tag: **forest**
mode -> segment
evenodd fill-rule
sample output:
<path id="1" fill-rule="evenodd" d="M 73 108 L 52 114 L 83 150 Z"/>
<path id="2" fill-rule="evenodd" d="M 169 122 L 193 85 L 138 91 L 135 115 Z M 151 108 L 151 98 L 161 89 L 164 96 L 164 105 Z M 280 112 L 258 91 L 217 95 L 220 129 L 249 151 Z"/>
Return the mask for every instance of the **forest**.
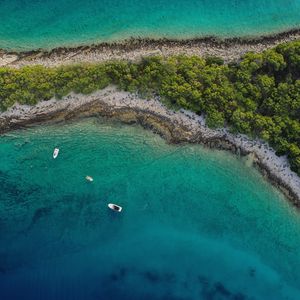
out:
<path id="1" fill-rule="evenodd" d="M 260 53 L 247 53 L 237 62 L 226 64 L 220 58 L 214 57 L 203 58 L 195 56 L 149 57 L 137 62 L 117 61 L 95 64 L 81 64 L 47 68 L 42 66 L 29 66 L 18 69 L 6 67 L 0 67 L 0 110 L 5 111 L 16 103 L 33 105 L 40 101 L 48 100 L 54 97 L 60 99 L 71 92 L 88 94 L 112 84 L 116 85 L 121 89 L 132 92 L 137 92 L 143 97 L 148 98 L 154 95 L 160 96 L 161 101 L 175 109 L 183 108 L 191 110 L 199 114 L 205 114 L 207 125 L 214 128 L 227 126 L 233 132 L 243 133 L 254 138 L 260 138 L 269 143 L 276 151 L 278 155 L 287 155 L 292 169 L 300 175 L 300 40 L 279 45 L 274 48 Z"/>

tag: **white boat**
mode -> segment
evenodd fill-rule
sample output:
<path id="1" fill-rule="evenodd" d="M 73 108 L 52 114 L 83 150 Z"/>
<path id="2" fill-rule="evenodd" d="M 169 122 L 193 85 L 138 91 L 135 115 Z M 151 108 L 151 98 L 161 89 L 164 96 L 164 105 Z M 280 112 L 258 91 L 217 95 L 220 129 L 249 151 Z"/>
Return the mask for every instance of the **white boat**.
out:
<path id="1" fill-rule="evenodd" d="M 88 181 L 93 182 L 93 178 L 91 176 L 87 176 L 84 178 Z"/>
<path id="2" fill-rule="evenodd" d="M 54 159 L 57 158 L 57 157 L 59 153 L 59 148 L 55 148 L 53 153 L 53 157 Z"/>
<path id="3" fill-rule="evenodd" d="M 117 212 L 121 212 L 122 211 L 122 207 L 118 205 L 111 203 L 109 203 L 108 206 L 109 208 Z"/>

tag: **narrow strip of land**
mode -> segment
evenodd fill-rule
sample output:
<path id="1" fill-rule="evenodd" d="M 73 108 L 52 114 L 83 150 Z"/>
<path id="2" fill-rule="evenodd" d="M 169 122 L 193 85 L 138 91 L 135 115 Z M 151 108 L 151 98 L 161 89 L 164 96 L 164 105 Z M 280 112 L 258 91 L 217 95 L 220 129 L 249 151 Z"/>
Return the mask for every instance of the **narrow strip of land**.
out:
<path id="1" fill-rule="evenodd" d="M 280 33 L 275 35 L 265 36 L 258 38 L 248 39 L 244 38 L 221 39 L 210 37 L 188 40 L 173 40 L 163 39 L 159 40 L 147 39 L 131 39 L 116 43 L 104 43 L 85 46 L 56 48 L 51 50 L 36 50 L 24 52 L 17 52 L 0 50 L 0 66 L 6 66 L 19 67 L 38 64 L 50 67 L 65 64 L 70 64 L 84 62 L 92 63 L 93 62 L 101 62 L 111 60 L 131 60 L 135 61 L 144 57 L 156 55 L 167 56 L 182 54 L 188 55 L 207 56 L 216 56 L 221 58 L 226 62 L 230 62 L 238 59 L 247 52 L 251 51 L 259 53 L 265 50 L 273 47 L 281 43 L 292 41 L 300 39 L 300 30 L 292 30 L 292 31 Z"/>

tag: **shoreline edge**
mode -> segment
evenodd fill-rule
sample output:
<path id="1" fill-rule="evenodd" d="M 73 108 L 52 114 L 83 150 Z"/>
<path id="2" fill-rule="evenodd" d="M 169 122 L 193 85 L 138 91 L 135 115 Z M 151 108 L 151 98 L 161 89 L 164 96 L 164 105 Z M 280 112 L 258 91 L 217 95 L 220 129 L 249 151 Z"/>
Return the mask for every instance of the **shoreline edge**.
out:
<path id="1" fill-rule="evenodd" d="M 211 129 L 206 126 L 204 118 L 193 113 L 181 109 L 178 113 L 167 108 L 157 99 L 143 100 L 135 94 L 117 90 L 113 85 L 104 89 L 89 95 L 76 94 L 72 93 L 60 100 L 53 99 L 40 102 L 36 106 L 20 105 L 15 105 L 7 111 L 0 114 L 0 136 L 12 130 L 22 128 L 31 125 L 58 122 L 84 117 L 95 117 L 100 116 L 114 119 L 127 124 L 136 123 L 161 135 L 167 142 L 176 144 L 183 143 L 201 144 L 210 148 L 225 150 L 241 156 L 248 156 L 261 173 L 275 186 L 279 188 L 283 193 L 296 207 L 300 208 L 300 178 L 297 174 L 290 170 L 288 160 L 284 157 L 276 156 L 275 151 L 264 142 L 257 140 L 252 140 L 241 134 L 232 134 L 226 129 Z"/>
<path id="2" fill-rule="evenodd" d="M 67 46 L 50 49 L 40 49 L 25 51 L 16 51 L 0 49 L 0 66 L 9 66 L 18 68 L 24 66 L 37 64 L 49 67 L 82 62 L 90 63 L 95 62 L 100 62 L 112 60 L 130 60 L 135 61 L 147 56 L 159 55 L 166 56 L 182 54 L 188 55 L 213 56 L 217 56 L 223 59 L 225 63 L 231 62 L 240 59 L 241 56 L 250 51 L 257 52 L 261 52 L 282 43 L 298 40 L 300 39 L 300 29 L 293 29 L 291 30 L 258 37 L 244 37 L 222 38 L 211 36 L 206 36 L 190 39 L 171 39 L 163 38 L 159 39 L 143 38 L 133 38 L 111 42 L 105 42 L 67 47 Z"/>

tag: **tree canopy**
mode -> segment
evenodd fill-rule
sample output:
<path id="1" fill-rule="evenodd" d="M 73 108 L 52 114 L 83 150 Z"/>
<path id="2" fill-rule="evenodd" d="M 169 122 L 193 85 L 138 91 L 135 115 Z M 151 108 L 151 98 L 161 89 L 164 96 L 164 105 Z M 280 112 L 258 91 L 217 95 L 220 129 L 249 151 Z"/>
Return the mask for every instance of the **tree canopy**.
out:
<path id="1" fill-rule="evenodd" d="M 138 91 L 143 97 L 149 97 L 155 94 L 160 96 L 164 102 L 176 108 L 183 108 L 191 110 L 199 114 L 205 113 L 208 126 L 213 127 L 219 127 L 228 126 L 233 131 L 247 134 L 252 137 L 258 137 L 266 141 L 277 150 L 278 155 L 286 154 L 290 161 L 292 169 L 300 175 L 300 41 L 296 41 L 279 45 L 262 53 L 247 53 L 239 62 L 224 64 L 220 58 L 214 57 L 201 58 L 196 56 L 150 57 L 143 59 L 139 62 L 115 61 L 98 64 L 85 64 L 48 68 L 40 66 L 33 66 L 16 69 L 5 67 L 0 68 L 0 109 L 3 111 L 16 103 L 33 105 L 42 100 L 47 100 L 53 97 L 61 98 L 72 91 L 87 94 L 103 88 L 112 83 L 127 91 L 134 92 Z"/>

